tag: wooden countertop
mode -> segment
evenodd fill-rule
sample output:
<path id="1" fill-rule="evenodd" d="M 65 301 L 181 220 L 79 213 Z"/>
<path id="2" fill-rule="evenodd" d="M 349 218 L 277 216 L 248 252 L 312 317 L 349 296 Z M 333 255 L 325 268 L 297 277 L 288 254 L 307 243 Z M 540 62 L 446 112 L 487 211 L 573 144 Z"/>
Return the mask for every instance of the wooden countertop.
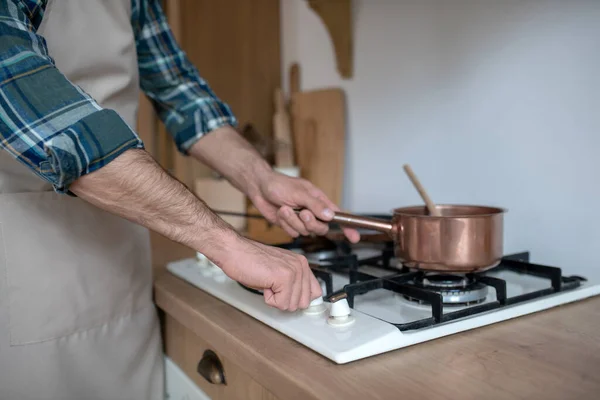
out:
<path id="1" fill-rule="evenodd" d="M 600 311 L 600 297 L 595 298 L 473 330 L 343 365 L 336 364 L 291 339 L 169 273 L 161 271 L 155 282 L 155 298 L 157 306 L 199 335 L 224 356 L 235 362 L 253 378 L 281 399 L 444 399 L 597 399 L 600 392 Z"/>

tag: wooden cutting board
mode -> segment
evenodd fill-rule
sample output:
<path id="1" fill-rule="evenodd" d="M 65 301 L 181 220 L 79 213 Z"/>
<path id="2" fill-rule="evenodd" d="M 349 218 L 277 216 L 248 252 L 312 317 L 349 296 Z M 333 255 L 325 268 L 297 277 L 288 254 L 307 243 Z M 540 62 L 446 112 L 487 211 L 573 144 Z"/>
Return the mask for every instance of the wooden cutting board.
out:
<path id="1" fill-rule="evenodd" d="M 321 90 L 303 91 L 292 93 L 290 106 L 296 155 L 296 163 L 299 165 L 302 177 L 310 181 L 322 190 L 335 203 L 340 205 L 342 198 L 342 191 L 345 157 L 346 121 L 346 104 L 345 93 L 340 88 L 330 88 Z"/>

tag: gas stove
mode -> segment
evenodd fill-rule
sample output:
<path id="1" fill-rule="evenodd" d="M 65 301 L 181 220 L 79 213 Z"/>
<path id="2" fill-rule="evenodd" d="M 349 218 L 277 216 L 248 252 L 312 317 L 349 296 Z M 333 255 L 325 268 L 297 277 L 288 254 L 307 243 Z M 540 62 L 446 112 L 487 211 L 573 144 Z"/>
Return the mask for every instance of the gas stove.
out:
<path id="1" fill-rule="evenodd" d="M 482 273 L 461 275 L 423 272 L 406 267 L 394 257 L 393 243 L 379 240 L 366 240 L 354 246 L 343 241 L 324 238 L 303 238 L 279 246 L 305 255 L 323 290 L 324 297 L 312 302 L 308 309 L 291 312 L 277 310 L 266 305 L 260 292 L 246 287 L 231 279 L 199 252 L 197 258 L 177 261 L 166 266 L 171 273 L 227 303 L 335 362 L 341 364 L 395 350 L 419 343 L 533 313 L 600 294 L 600 282 L 590 282 L 581 276 L 564 276 L 560 268 L 532 263 L 528 252 L 506 255 L 497 267 Z"/>

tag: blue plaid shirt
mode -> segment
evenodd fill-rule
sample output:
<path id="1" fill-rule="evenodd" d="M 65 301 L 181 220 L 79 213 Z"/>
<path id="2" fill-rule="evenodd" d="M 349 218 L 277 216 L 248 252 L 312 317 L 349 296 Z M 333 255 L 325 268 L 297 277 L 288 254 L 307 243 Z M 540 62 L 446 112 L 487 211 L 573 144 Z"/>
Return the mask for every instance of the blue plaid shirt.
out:
<path id="1" fill-rule="evenodd" d="M 143 143 L 115 111 L 101 108 L 95 100 L 70 83 L 54 65 L 44 41 L 36 32 L 42 20 L 47 0 L 1 0 L 0 5 L 0 146 L 42 178 L 51 183 L 58 193 L 68 193 L 69 185 L 82 175 L 98 170 L 125 151 L 132 148 L 143 148 Z M 237 122 L 229 107 L 218 99 L 175 41 L 158 0 L 132 0 L 131 22 L 136 42 L 141 89 L 153 103 L 160 117 L 173 137 L 178 148 L 184 154 L 205 133 L 225 125 L 236 126 Z"/>

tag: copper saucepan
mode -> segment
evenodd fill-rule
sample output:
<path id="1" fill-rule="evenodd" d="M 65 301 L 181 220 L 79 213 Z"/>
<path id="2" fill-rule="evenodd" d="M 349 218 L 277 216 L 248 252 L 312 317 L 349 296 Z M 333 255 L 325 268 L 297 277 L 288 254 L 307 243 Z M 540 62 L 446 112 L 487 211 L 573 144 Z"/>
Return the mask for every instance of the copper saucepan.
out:
<path id="1" fill-rule="evenodd" d="M 391 221 L 359 216 L 337 211 L 332 221 L 343 226 L 368 229 L 388 233 L 395 244 L 395 256 L 408 267 L 422 270 L 455 273 L 468 273 L 485 271 L 498 265 L 503 254 L 503 217 L 506 210 L 501 208 L 472 205 L 437 205 L 437 209 L 441 212 L 440 216 L 429 215 L 427 206 L 414 206 L 394 209 Z"/>

